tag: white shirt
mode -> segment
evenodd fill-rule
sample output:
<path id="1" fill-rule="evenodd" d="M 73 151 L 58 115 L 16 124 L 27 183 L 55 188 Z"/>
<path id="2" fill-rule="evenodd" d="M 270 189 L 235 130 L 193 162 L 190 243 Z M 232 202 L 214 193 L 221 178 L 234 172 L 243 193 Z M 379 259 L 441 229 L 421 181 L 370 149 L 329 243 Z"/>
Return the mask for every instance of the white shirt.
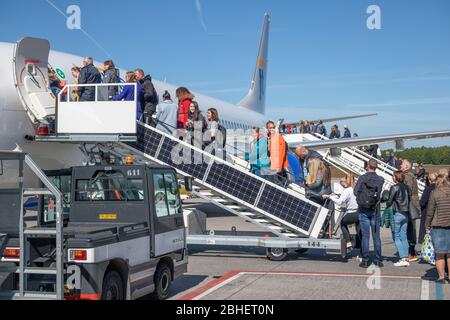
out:
<path id="1" fill-rule="evenodd" d="M 352 187 L 347 187 L 349 188 L 344 189 L 342 193 L 339 197 L 335 195 L 330 195 L 330 200 L 331 200 L 340 207 L 346 210 L 347 213 L 352 212 L 356 212 L 358 209 L 358 205 L 356 200 L 356 196 L 354 195 L 354 191 Z"/>

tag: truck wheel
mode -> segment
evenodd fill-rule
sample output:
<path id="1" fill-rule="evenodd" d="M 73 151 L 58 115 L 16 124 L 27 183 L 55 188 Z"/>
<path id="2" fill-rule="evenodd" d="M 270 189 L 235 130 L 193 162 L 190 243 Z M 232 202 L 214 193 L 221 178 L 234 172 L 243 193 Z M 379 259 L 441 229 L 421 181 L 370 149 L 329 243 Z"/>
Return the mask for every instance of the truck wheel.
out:
<path id="1" fill-rule="evenodd" d="M 303 254 L 305 253 L 310 249 L 306 248 L 299 248 L 301 249 L 297 249 L 294 251 L 298 254 Z"/>
<path id="2" fill-rule="evenodd" d="M 170 291 L 171 284 L 172 280 L 171 271 L 170 267 L 166 264 L 164 263 L 160 265 L 159 265 L 156 271 L 154 279 L 155 285 L 155 290 L 152 294 L 152 298 L 159 300 L 164 300 L 168 298 Z"/>
<path id="3" fill-rule="evenodd" d="M 269 260 L 276 261 L 280 261 L 285 260 L 288 254 L 288 249 L 282 248 L 267 248 L 266 253 L 267 251 L 267 257 Z"/>
<path id="4" fill-rule="evenodd" d="M 123 292 L 123 285 L 121 277 L 118 272 L 114 271 L 109 271 L 105 276 L 103 281 L 102 300 L 122 300 L 124 299 Z"/>

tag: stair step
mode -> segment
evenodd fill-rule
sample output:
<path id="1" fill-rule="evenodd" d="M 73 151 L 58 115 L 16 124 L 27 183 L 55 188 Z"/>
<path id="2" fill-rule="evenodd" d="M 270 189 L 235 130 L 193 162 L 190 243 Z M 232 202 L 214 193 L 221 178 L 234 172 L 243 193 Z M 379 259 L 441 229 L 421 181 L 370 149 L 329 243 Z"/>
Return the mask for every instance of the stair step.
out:
<path id="1" fill-rule="evenodd" d="M 53 300 L 58 299 L 57 295 L 55 293 L 35 292 L 30 292 L 24 293 L 24 297 L 21 297 L 19 292 L 17 291 L 0 291 L 0 299 L 10 299 L 15 300 L 19 299 L 34 300 Z"/>
<path id="2" fill-rule="evenodd" d="M 47 228 L 32 228 L 24 230 L 24 234 L 31 235 L 56 235 L 56 231 L 55 229 Z"/>
<path id="3" fill-rule="evenodd" d="M 255 222 L 263 223 L 267 223 L 270 221 L 263 219 L 254 219 Z"/>
<path id="4" fill-rule="evenodd" d="M 54 268 L 28 268 L 28 267 L 24 269 L 24 273 L 27 274 L 32 274 L 51 275 L 55 275 L 57 274 L 57 270 Z"/>
<path id="5" fill-rule="evenodd" d="M 294 238 L 295 238 L 299 236 L 297 234 L 289 233 L 283 233 L 284 236 L 286 236 Z"/>
<path id="6" fill-rule="evenodd" d="M 226 205 L 226 207 L 232 210 L 237 210 L 242 208 L 241 206 L 237 205 Z"/>
<path id="7" fill-rule="evenodd" d="M 283 228 L 279 226 L 271 225 L 273 226 L 266 226 L 269 228 L 275 230 L 283 230 Z"/>
<path id="8" fill-rule="evenodd" d="M 0 265 L 0 273 L 19 273 L 20 269 L 16 266 L 4 266 Z"/>
<path id="9" fill-rule="evenodd" d="M 246 216 L 254 216 L 255 214 L 251 212 L 239 212 L 239 214 Z"/>
<path id="10" fill-rule="evenodd" d="M 198 192 L 200 195 L 205 196 L 213 196 L 214 194 L 210 192 L 202 191 Z"/>
<path id="11" fill-rule="evenodd" d="M 24 189 L 23 195 L 26 196 L 44 195 L 53 195 L 51 191 L 45 188 L 28 188 Z"/>
<path id="12" fill-rule="evenodd" d="M 24 294 L 24 298 L 27 299 L 43 299 L 48 300 L 53 299 L 57 299 L 58 297 L 55 293 L 37 292 L 27 292 L 25 293 Z"/>

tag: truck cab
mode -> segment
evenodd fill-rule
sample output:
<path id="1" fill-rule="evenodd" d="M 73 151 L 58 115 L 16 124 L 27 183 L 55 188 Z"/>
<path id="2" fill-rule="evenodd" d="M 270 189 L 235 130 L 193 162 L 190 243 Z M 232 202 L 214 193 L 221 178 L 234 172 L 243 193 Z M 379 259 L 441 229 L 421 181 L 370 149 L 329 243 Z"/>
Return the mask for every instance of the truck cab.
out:
<path id="1" fill-rule="evenodd" d="M 151 294 L 158 299 L 165 299 L 169 296 L 171 283 L 176 278 L 187 271 L 186 229 L 184 225 L 182 204 L 175 170 L 169 167 L 153 165 L 99 165 L 93 166 L 76 167 L 59 171 L 50 171 L 45 173 L 61 191 L 63 201 L 64 225 L 63 230 L 64 244 L 65 299 L 113 300 L 136 299 Z M 41 236 L 29 239 L 30 249 L 27 266 L 31 268 L 50 268 L 55 265 L 55 246 L 51 234 L 46 238 Z M 42 195 L 39 200 L 37 224 L 28 229 L 50 228 L 55 222 L 54 201 L 52 196 Z M 52 275 L 32 274 L 27 277 L 27 291 L 53 291 Z M 0 281 L 0 289 L 12 289 L 18 286 L 17 276 L 11 273 L 8 280 Z M 17 248 L 19 240 L 11 230 L 5 252 Z M 14 256 L 2 257 L 2 262 L 18 263 Z"/>

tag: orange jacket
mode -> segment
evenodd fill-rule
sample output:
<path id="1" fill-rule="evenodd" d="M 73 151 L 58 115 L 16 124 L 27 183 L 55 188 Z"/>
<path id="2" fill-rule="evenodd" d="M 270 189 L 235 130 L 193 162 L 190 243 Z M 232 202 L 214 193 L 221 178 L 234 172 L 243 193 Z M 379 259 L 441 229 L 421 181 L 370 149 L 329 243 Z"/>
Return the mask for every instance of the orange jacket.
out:
<path id="1" fill-rule="evenodd" d="M 269 147 L 270 157 L 271 169 L 280 173 L 283 169 L 287 169 L 289 165 L 288 166 L 287 148 L 286 143 L 284 137 L 280 134 L 272 134 L 270 138 Z"/>

